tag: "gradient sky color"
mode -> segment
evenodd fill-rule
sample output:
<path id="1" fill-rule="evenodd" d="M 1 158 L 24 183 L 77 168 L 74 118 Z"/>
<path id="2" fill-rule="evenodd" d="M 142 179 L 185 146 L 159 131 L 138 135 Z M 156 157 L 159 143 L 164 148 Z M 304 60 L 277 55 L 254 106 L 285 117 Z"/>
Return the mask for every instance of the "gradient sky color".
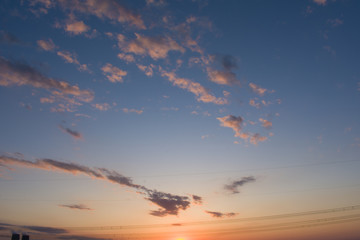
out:
<path id="1" fill-rule="evenodd" d="M 85 240 L 120 239 L 193 240 L 278 239 L 349 239 L 360 239 L 360 203 L 360 60 L 359 1 L 344 0 L 263 1 L 149 0 L 3 0 L 0 8 L 0 240 L 9 239 L 12 232 L 27 233 L 32 239 Z"/>

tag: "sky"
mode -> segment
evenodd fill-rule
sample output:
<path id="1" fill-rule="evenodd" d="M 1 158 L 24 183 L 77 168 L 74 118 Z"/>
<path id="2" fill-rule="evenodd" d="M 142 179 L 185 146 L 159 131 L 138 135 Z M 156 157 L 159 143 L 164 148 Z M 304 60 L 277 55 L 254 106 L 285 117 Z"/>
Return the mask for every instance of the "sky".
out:
<path id="1" fill-rule="evenodd" d="M 12 233 L 27 234 L 34 240 L 52 239 L 57 240 L 153 239 L 162 240 L 270 240 L 275 239 L 312 240 L 352 240 L 360 238 L 360 124 L 360 32 L 358 28 L 360 1 L 350 0 L 262 0 L 211 0 L 2 0 L 0 7 L 0 240 L 10 239 Z"/>

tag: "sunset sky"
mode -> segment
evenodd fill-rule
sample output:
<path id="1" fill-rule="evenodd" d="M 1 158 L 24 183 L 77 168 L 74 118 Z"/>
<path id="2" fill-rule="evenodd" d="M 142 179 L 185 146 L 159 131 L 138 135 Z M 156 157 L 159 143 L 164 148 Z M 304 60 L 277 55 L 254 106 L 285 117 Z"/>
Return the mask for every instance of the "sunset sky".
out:
<path id="1" fill-rule="evenodd" d="M 273 240 L 277 239 L 308 240 L 354 240 L 360 238 L 360 60 L 360 0 L 301 0 L 293 1 L 225 0 L 1 0 L 0 8 L 0 240 L 8 240 L 13 232 L 30 234 L 30 240 L 102 240 L 106 239 L 185 240 Z"/>

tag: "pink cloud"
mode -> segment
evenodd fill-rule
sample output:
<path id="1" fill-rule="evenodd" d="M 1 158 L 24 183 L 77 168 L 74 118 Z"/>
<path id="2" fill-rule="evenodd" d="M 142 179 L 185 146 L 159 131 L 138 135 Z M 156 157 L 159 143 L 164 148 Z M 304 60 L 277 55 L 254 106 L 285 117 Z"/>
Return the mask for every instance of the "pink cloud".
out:
<path id="1" fill-rule="evenodd" d="M 101 111 L 106 111 L 110 109 L 110 105 L 107 103 L 99 104 L 98 102 L 97 104 L 93 104 L 92 106 L 97 109 Z"/>
<path id="2" fill-rule="evenodd" d="M 107 64 L 103 66 L 101 70 L 103 71 L 104 75 L 106 75 L 106 76 L 110 82 L 116 83 L 117 82 L 123 82 L 123 77 L 127 75 L 127 72 L 116 67 L 109 63 L 107 63 Z"/>
<path id="3" fill-rule="evenodd" d="M 130 41 L 126 41 L 124 36 L 120 34 L 118 36 L 118 45 L 124 52 L 129 53 L 133 53 L 137 55 L 148 55 L 155 60 L 167 57 L 169 51 L 179 51 L 183 53 L 185 52 L 185 49 L 179 45 L 176 41 L 171 38 L 166 36 L 148 37 L 135 33 L 136 39 Z"/>
<path id="4" fill-rule="evenodd" d="M 82 21 L 71 21 L 67 23 L 64 28 L 65 30 L 66 31 L 75 35 L 78 35 L 86 32 L 89 31 L 90 27 L 83 23 L 85 22 Z"/>
<path id="5" fill-rule="evenodd" d="M 326 5 L 327 1 L 328 0 L 313 0 L 313 2 L 319 5 L 324 5 L 322 6 Z"/>
<path id="6" fill-rule="evenodd" d="M 51 38 L 47 40 L 38 40 L 37 43 L 39 47 L 43 50 L 48 51 L 52 51 L 57 48 L 58 48 L 54 43 Z"/>
<path id="7" fill-rule="evenodd" d="M 89 71 L 89 70 L 86 64 L 80 64 L 80 63 L 77 59 L 76 55 L 71 53 L 67 51 L 58 51 L 57 54 L 59 56 L 65 60 L 65 62 L 77 65 L 78 66 L 78 70 L 83 71 Z"/>
<path id="8" fill-rule="evenodd" d="M 253 90 L 252 91 L 261 96 L 263 96 L 264 95 L 266 91 L 268 91 L 267 89 L 263 88 L 260 87 L 253 83 L 249 83 L 249 87 Z"/>
<path id="9" fill-rule="evenodd" d="M 124 113 L 133 113 L 142 114 L 143 112 L 143 110 L 132 109 L 124 108 L 122 109 Z"/>
<path id="10" fill-rule="evenodd" d="M 210 80 L 218 84 L 225 85 L 229 85 L 240 84 L 239 80 L 237 80 L 235 73 L 234 73 L 230 71 L 222 71 L 214 70 L 209 67 L 208 66 L 207 71 L 208 75 Z"/>
<path id="11" fill-rule="evenodd" d="M 223 98 L 218 98 L 211 94 L 208 89 L 207 89 L 200 84 L 196 82 L 194 82 L 188 79 L 182 78 L 177 77 L 175 73 L 173 72 L 168 72 L 162 69 L 160 69 L 161 74 L 163 77 L 167 77 L 169 81 L 173 83 L 173 85 L 186 90 L 194 94 L 197 98 L 197 100 L 202 102 L 209 103 L 213 103 L 219 105 L 227 104 L 228 103 L 227 99 Z"/>
<path id="12" fill-rule="evenodd" d="M 261 118 L 259 118 L 259 120 L 262 124 L 263 127 L 267 128 L 271 128 L 272 126 L 272 122 L 269 121 Z"/>

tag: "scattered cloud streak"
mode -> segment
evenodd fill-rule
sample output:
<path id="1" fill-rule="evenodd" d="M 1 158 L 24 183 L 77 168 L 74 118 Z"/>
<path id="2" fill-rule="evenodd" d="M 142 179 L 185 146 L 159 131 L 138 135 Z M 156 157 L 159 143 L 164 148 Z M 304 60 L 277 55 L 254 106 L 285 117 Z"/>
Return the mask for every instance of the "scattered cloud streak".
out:
<path id="1" fill-rule="evenodd" d="M 151 215 L 161 217 L 169 215 L 178 215 L 180 210 L 187 210 L 191 205 L 191 199 L 187 196 L 181 196 L 150 189 L 142 185 L 133 183 L 132 179 L 121 174 L 115 171 L 104 168 L 89 168 L 89 167 L 73 163 L 67 163 L 50 159 L 39 159 L 34 162 L 14 157 L 11 157 L 2 155 L 0 158 L 0 167 L 5 167 L 9 169 L 13 166 L 32 168 L 69 173 L 76 175 L 77 174 L 82 174 L 97 179 L 103 180 L 136 190 L 136 192 L 144 196 L 144 198 L 159 207 L 158 209 L 150 212 Z M 198 195 L 196 198 L 199 199 Z"/>
<path id="2" fill-rule="evenodd" d="M 219 212 L 209 211 L 204 211 L 207 213 L 211 215 L 212 217 L 217 218 L 232 217 L 236 216 L 237 215 L 239 214 L 237 213 L 232 213 L 234 212 L 226 213 Z"/>
<path id="3" fill-rule="evenodd" d="M 64 132 L 71 135 L 74 139 L 78 140 L 83 139 L 83 138 L 82 134 L 74 130 L 72 130 L 61 125 L 59 125 L 59 128 Z"/>
<path id="4" fill-rule="evenodd" d="M 78 70 L 83 71 L 89 71 L 87 65 L 85 64 L 80 64 L 80 63 L 77 59 L 76 55 L 71 53 L 68 51 L 58 51 L 57 54 L 59 56 L 65 60 L 65 62 L 77 65 L 78 66 Z"/>
<path id="5" fill-rule="evenodd" d="M 186 90 L 192 93 L 196 96 L 198 101 L 206 103 L 211 103 L 209 102 L 219 105 L 223 105 L 228 103 L 227 99 L 223 98 L 218 98 L 211 94 L 208 89 L 207 89 L 200 84 L 201 83 L 194 82 L 188 79 L 182 78 L 177 77 L 175 73 L 173 72 L 168 72 L 162 69 L 160 69 L 162 77 L 167 77 L 169 81 L 173 83 L 173 85 Z"/>
<path id="6" fill-rule="evenodd" d="M 139 114 L 139 115 L 143 113 L 143 110 L 132 109 L 124 108 L 122 109 L 124 113 L 135 113 Z"/>
<path id="7" fill-rule="evenodd" d="M 126 53 L 131 53 L 144 56 L 147 55 L 151 57 L 152 59 L 156 60 L 167 57 L 169 51 L 178 51 L 184 54 L 185 49 L 169 36 L 163 36 L 149 37 L 145 36 L 135 33 L 136 39 L 131 40 L 127 42 L 124 35 L 120 34 L 118 36 L 118 44 L 121 50 Z"/>
<path id="8" fill-rule="evenodd" d="M 61 207 L 77 210 L 87 210 L 89 211 L 94 209 L 92 209 L 83 204 L 61 204 L 63 205 L 59 205 L 57 206 Z"/>
<path id="9" fill-rule="evenodd" d="M 268 90 L 264 88 L 262 88 L 257 85 L 253 83 L 249 83 L 249 86 L 253 92 L 261 96 L 263 96 Z"/>
<path id="10" fill-rule="evenodd" d="M 251 182 L 255 182 L 256 180 L 257 179 L 253 176 L 247 176 L 249 177 L 244 177 L 239 180 L 233 181 L 233 182 L 229 184 L 224 186 L 224 189 L 234 194 L 240 193 L 239 189 L 237 188 L 241 187 L 246 184 Z"/>

